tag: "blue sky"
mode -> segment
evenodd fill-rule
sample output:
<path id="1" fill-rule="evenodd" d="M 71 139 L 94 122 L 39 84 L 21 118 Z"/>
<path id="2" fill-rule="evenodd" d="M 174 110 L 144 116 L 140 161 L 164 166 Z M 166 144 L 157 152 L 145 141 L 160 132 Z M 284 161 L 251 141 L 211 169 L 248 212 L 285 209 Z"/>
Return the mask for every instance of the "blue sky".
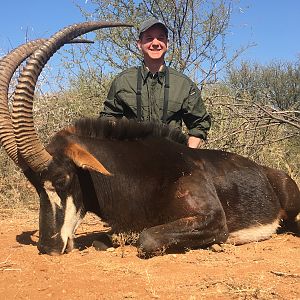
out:
<path id="1" fill-rule="evenodd" d="M 294 61 L 300 57 L 300 1 L 296 0 L 242 0 L 240 3 L 241 10 L 237 9 L 234 14 L 232 21 L 232 33 L 230 37 L 230 44 L 234 47 L 245 45 L 249 42 L 253 42 L 258 45 L 247 50 L 242 59 L 258 62 L 263 64 L 267 64 L 273 60 L 283 60 Z"/>
<path id="2" fill-rule="evenodd" d="M 241 56 L 240 60 L 247 60 L 267 64 L 273 60 L 282 60 L 295 61 L 300 54 L 300 0 L 241 0 L 238 5 L 239 9 L 238 8 L 234 11 L 228 43 L 232 49 L 254 42 L 256 46 L 249 49 Z M 88 9 L 92 7 L 89 0 L 11 0 L 9 1 L 1 1 L 0 36 L 0 55 L 24 42 L 27 35 L 31 39 L 42 37 L 48 37 L 63 27 L 75 23 L 85 21 L 76 5 L 77 4 Z"/>

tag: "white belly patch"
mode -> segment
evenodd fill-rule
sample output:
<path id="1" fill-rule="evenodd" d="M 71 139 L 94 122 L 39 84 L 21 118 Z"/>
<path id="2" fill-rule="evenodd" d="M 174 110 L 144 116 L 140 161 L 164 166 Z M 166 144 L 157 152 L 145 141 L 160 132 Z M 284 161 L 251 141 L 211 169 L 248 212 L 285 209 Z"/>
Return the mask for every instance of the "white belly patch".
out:
<path id="1" fill-rule="evenodd" d="M 255 226 L 245 229 L 240 230 L 230 233 L 227 241 L 225 242 L 228 243 L 237 245 L 258 241 L 265 240 L 271 237 L 277 230 L 280 226 L 279 222 L 279 218 L 273 222 L 273 223 L 261 225 L 259 224 Z"/>

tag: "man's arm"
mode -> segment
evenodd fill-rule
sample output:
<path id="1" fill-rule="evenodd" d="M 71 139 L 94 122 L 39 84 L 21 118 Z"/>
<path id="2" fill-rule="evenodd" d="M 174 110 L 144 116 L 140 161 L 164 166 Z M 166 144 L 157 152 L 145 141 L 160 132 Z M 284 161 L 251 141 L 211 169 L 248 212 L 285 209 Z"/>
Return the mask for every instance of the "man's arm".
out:
<path id="1" fill-rule="evenodd" d="M 211 120 L 210 116 L 207 112 L 203 101 L 201 95 L 200 91 L 194 83 L 192 82 L 191 88 L 189 94 L 185 107 L 185 111 L 183 116 L 183 120 L 187 127 L 189 136 L 190 136 L 188 142 L 189 147 L 196 148 L 201 147 L 204 143 L 207 138 L 208 132 L 211 126 Z"/>
<path id="2" fill-rule="evenodd" d="M 116 79 L 114 79 L 111 85 L 106 99 L 103 104 L 103 109 L 100 113 L 100 117 L 106 117 L 110 118 L 112 117 L 119 118 L 123 117 L 124 114 L 123 107 L 118 100 L 117 97 Z"/>

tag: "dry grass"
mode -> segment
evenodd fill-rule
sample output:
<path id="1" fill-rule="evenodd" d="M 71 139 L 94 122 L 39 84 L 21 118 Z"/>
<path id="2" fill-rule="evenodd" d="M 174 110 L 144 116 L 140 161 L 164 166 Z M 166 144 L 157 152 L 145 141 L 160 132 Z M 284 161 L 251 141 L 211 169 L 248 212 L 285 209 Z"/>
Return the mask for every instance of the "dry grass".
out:
<path id="1" fill-rule="evenodd" d="M 286 124 L 276 122 L 251 101 L 251 97 L 246 94 L 241 95 L 237 98 L 234 93 L 223 86 L 208 87 L 205 91 L 205 99 L 208 111 L 211 112 L 213 119 L 213 125 L 209 135 L 207 146 L 210 149 L 219 149 L 240 154 L 253 160 L 260 164 L 283 170 L 296 181 L 300 187 L 300 143 L 298 130 Z"/>
<path id="2" fill-rule="evenodd" d="M 232 92 L 221 87 L 215 86 L 204 91 L 206 106 L 213 118 L 213 124 L 206 147 L 212 149 L 220 149 L 238 153 L 252 159 L 261 164 L 280 169 L 286 172 L 300 185 L 300 142 L 295 138 L 281 139 L 290 132 L 290 128 L 284 125 L 278 126 L 267 125 L 269 121 L 261 116 L 259 111 L 255 110 L 246 95 L 242 98 L 237 99 L 231 95 Z M 35 102 L 35 123 L 42 141 L 47 142 L 54 133 L 74 120 L 82 116 L 88 116 L 97 117 L 100 110 L 102 101 L 107 89 L 109 81 L 107 80 L 99 93 L 98 86 L 89 85 L 89 82 L 82 82 L 71 90 L 51 95 L 40 95 Z M 34 190 L 7 156 L 4 150 L 0 148 L 0 208 L 12 208 L 22 206 L 36 208 L 37 204 L 37 198 Z"/>
<path id="3" fill-rule="evenodd" d="M 20 211 L 26 209 L 33 210 L 37 210 L 39 206 L 38 197 L 35 190 L 25 177 L 13 164 L 7 157 L 3 158 L 0 151 L 0 159 L 2 158 L 4 160 L 0 161 L 0 170 L 5 168 L 5 172 L 2 172 L 0 176 L 0 218 L 7 216 L 11 216 L 13 210 Z"/>
<path id="4" fill-rule="evenodd" d="M 9 271 L 21 271 L 21 268 L 17 268 L 15 263 L 10 260 L 11 254 L 4 260 L 5 261 L 0 262 L 0 272 Z"/>

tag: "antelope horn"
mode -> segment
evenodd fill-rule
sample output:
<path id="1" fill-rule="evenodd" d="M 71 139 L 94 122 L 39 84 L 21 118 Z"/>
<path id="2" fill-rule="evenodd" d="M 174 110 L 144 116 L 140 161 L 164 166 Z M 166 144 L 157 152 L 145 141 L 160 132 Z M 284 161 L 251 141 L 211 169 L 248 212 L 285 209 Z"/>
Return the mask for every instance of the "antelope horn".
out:
<path id="1" fill-rule="evenodd" d="M 0 140 L 3 147 L 9 156 L 23 171 L 29 168 L 28 166 L 19 154 L 13 131 L 13 127 L 11 118 L 8 106 L 8 94 L 9 84 L 14 73 L 21 63 L 27 58 L 44 43 L 47 39 L 36 39 L 38 40 L 31 41 L 18 47 L 12 51 L 0 60 Z M 69 42 L 72 43 L 92 43 L 94 42 L 86 39 L 75 39 Z"/>
<path id="2" fill-rule="evenodd" d="M 34 127 L 32 110 L 33 106 L 33 99 L 36 82 L 43 68 L 52 55 L 66 43 L 71 40 L 79 36 L 88 32 L 102 28 L 113 27 L 132 27 L 132 25 L 120 23 L 98 22 L 85 22 L 67 27 L 58 32 L 48 40 L 37 50 L 33 54 L 28 61 L 19 78 L 14 97 L 12 117 L 14 131 L 18 148 L 28 165 L 36 172 L 41 172 L 46 169 L 49 164 L 52 160 L 52 156 L 47 151 L 39 140 Z"/>
<path id="3" fill-rule="evenodd" d="M 39 47 L 47 40 L 44 39 L 39 39 L 27 43 L 18 47 L 1 59 L 0 64 L 0 140 L 4 148 L 11 159 L 19 166 L 24 170 L 27 168 L 26 163 L 22 160 L 18 154 L 17 147 L 13 131 L 13 127 L 9 111 L 8 104 L 8 94 L 9 84 L 14 73 L 20 64 L 28 57 Z"/>

